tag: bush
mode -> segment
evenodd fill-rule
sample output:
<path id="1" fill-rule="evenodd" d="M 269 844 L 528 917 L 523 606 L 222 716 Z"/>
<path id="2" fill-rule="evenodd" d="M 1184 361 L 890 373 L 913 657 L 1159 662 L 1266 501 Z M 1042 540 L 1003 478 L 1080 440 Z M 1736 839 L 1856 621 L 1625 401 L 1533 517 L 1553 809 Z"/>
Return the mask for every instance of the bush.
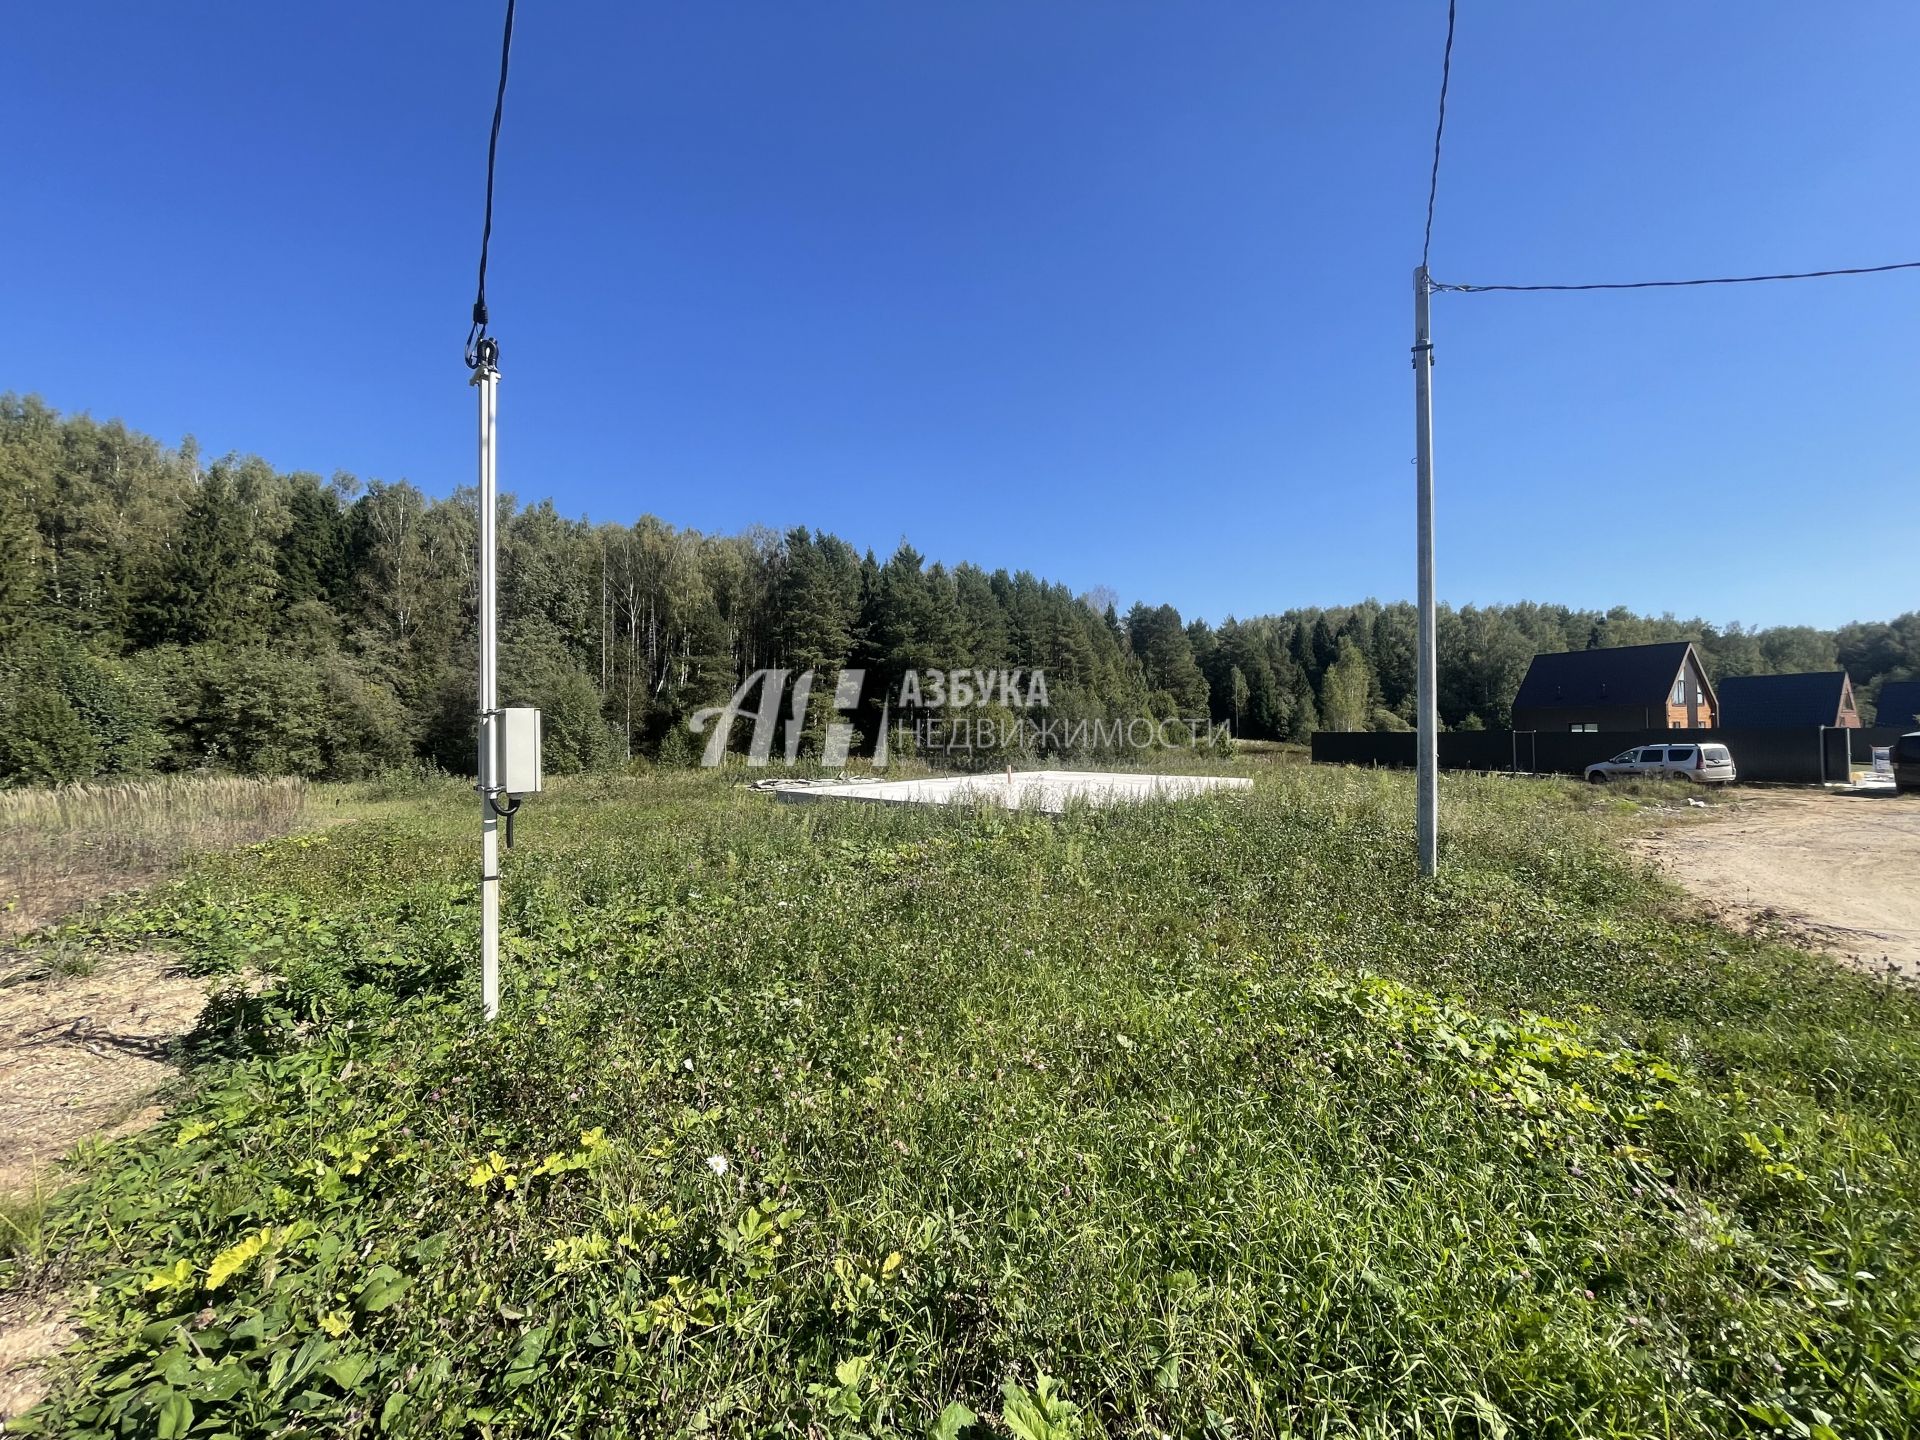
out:
<path id="1" fill-rule="evenodd" d="M 146 772 L 164 746 L 156 724 L 156 708 L 149 687 L 120 661 L 94 654 L 74 638 L 54 631 L 30 632 L 14 645 L 0 672 L 0 781 L 40 783 Z"/>
<path id="2" fill-rule="evenodd" d="M 368 800 L 383 801 L 416 800 L 443 793 L 450 793 L 468 788 L 466 782 L 454 777 L 430 760 L 411 760 L 406 763 L 376 772 L 361 785 L 359 793 Z"/>
<path id="3" fill-rule="evenodd" d="M 562 645 L 538 641 L 507 644 L 502 655 L 502 703 L 532 705 L 542 712 L 543 769 L 550 774 L 566 774 L 610 768 L 624 758 L 621 741 L 602 716 L 600 695 L 591 678 L 577 668 Z"/>
<path id="4" fill-rule="evenodd" d="M 405 711 L 391 689 L 361 673 L 347 656 L 336 652 L 298 655 L 256 645 L 234 649 L 212 644 L 189 647 L 161 647 L 140 657 L 162 698 L 169 745 L 165 762 L 172 769 L 208 768 L 247 774 L 284 774 L 315 778 L 356 779 L 409 763 L 413 751 Z"/>
<path id="5" fill-rule="evenodd" d="M 159 689 L 170 746 L 166 762 L 171 769 L 209 769 L 247 774 L 323 775 L 326 767 L 323 693 L 310 662 L 261 647 L 230 649 L 214 643 L 187 647 L 163 646 L 141 655 Z"/>
<path id="6" fill-rule="evenodd" d="M 56 689 L 37 680 L 22 682 L 0 709 L 0 779 L 29 784 L 50 784 L 90 777 L 98 770 L 101 751 L 76 708 Z"/>
<path id="7" fill-rule="evenodd" d="M 621 759 L 619 740 L 601 717 L 599 693 L 589 677 L 571 667 L 564 671 L 548 675 L 533 697 L 542 712 L 542 767 L 554 774 L 578 773 L 609 768 Z"/>
<path id="8" fill-rule="evenodd" d="M 681 768 L 691 768 L 699 765 L 704 751 L 704 742 L 690 732 L 684 723 L 671 725 L 659 743 L 656 761 L 663 766 Z"/>
<path id="9" fill-rule="evenodd" d="M 399 698 L 387 685 L 362 675 L 344 655 L 327 656 L 319 665 L 327 721 L 324 742 L 326 777 L 337 779 L 357 779 L 411 766 L 414 752 L 408 714 Z"/>

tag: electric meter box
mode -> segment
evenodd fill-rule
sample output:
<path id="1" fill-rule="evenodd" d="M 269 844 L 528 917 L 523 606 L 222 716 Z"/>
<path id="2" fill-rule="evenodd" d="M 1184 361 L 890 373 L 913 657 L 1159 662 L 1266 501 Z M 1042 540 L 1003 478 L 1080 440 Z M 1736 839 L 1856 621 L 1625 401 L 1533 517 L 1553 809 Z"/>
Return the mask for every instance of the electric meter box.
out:
<path id="1" fill-rule="evenodd" d="M 541 714 L 536 708 L 502 708 L 492 715 L 492 729 L 495 747 L 495 782 L 506 795 L 513 796 L 538 793 L 542 790 L 541 736 Z"/>

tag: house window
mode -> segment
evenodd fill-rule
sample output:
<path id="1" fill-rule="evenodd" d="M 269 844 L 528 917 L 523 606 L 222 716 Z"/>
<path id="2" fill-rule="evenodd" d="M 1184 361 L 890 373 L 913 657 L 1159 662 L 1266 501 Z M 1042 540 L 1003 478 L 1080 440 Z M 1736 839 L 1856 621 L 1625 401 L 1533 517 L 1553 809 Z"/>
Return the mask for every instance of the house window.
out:
<path id="1" fill-rule="evenodd" d="M 1686 703 L 1686 680 L 1684 676 L 1676 680 L 1670 698 L 1671 704 L 1678 706 Z"/>
<path id="2" fill-rule="evenodd" d="M 1597 733 L 1599 729 L 1598 723 L 1576 723 L 1569 726 L 1570 731 L 1576 733 Z"/>

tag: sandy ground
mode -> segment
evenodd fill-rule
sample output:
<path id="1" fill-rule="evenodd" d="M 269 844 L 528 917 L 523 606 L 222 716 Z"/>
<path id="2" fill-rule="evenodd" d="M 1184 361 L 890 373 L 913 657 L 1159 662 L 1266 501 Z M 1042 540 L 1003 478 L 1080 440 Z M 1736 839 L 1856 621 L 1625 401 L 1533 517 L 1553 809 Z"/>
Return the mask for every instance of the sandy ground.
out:
<path id="1" fill-rule="evenodd" d="M 156 1090 L 175 1073 L 168 1059 L 172 1042 L 192 1028 L 207 1002 L 208 981 L 183 974 L 168 957 L 149 953 L 101 958 L 90 974 L 43 976 L 0 985 L 0 1195 L 30 1190 L 38 1174 L 84 1135 L 129 1133 L 159 1114 L 148 1102 Z"/>
<path id="2" fill-rule="evenodd" d="M 1703 812 L 1688 810 L 1661 824 L 1638 844 L 1663 870 L 1727 922 L 1826 949 L 1860 968 L 1920 980 L 1920 794 L 1895 795 L 1889 787 L 1862 787 L 1855 790 L 1742 790 L 1734 801 Z"/>
<path id="3" fill-rule="evenodd" d="M 38 1402 L 46 1394 L 45 1364 L 74 1338 L 76 1331 L 68 1315 L 72 1307 L 67 1297 L 59 1295 L 0 1295 L 0 1427 Z"/>
<path id="4" fill-rule="evenodd" d="M 30 1207 L 59 1183 L 50 1168 L 75 1142 L 88 1135 L 118 1136 L 152 1125 L 163 1113 L 153 1097 L 175 1073 L 169 1058 L 171 1043 L 192 1028 L 207 1002 L 208 981 L 183 974 L 165 955 L 138 954 L 99 958 L 88 974 L 39 973 L 33 957 L 19 957 L 0 973 L 0 1197 Z M 72 1337 L 65 1296 L 17 1293 L 0 1298 L 0 1422 L 23 1411 L 43 1394 L 42 1363 Z"/>

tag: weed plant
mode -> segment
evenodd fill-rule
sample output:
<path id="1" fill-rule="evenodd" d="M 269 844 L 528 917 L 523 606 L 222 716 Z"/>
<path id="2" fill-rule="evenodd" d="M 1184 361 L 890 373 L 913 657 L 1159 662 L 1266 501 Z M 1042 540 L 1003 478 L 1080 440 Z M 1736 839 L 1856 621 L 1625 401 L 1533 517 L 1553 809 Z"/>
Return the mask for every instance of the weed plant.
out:
<path id="1" fill-rule="evenodd" d="M 1573 784 L 1448 777 L 1442 876 L 1414 874 L 1407 776 L 1263 765 L 1253 794 L 1045 817 L 848 805 L 789 806 L 704 773 L 581 778 L 527 805 L 506 870 L 505 1013 L 478 1023 L 472 798 L 431 788 L 389 815 L 200 862 L 186 878 L 62 931 L 65 944 L 169 944 L 210 975 L 271 976 L 224 992 L 195 1036 L 187 1097 L 158 1131 L 81 1150 L 69 1189 L 10 1263 L 16 1286 L 91 1283 L 84 1333 L 28 1427 L 59 1437 L 314 1434 L 976 1436 L 1906 1436 L 1920 1428 L 1920 1281 L 1915 1280 L 1920 1003 L 1912 993 L 1708 925 L 1612 843 L 1631 800 Z"/>

